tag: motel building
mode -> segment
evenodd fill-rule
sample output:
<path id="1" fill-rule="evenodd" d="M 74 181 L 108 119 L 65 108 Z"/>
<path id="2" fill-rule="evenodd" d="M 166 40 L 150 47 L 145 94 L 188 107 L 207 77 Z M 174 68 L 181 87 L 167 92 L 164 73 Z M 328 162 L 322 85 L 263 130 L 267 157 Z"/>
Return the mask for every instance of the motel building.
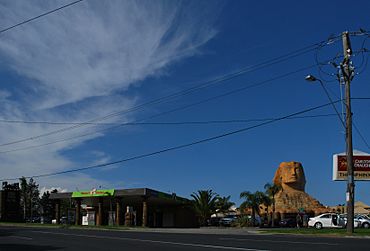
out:
<path id="1" fill-rule="evenodd" d="M 99 226 L 104 225 L 117 226 L 121 225 L 130 226 L 157 227 L 179 227 L 183 228 L 190 227 L 198 227 L 198 222 L 195 213 L 192 208 L 190 200 L 176 196 L 176 194 L 170 194 L 157 191 L 147 188 L 139 188 L 135 189 L 117 189 L 82 191 L 50 194 L 50 199 L 54 202 L 55 216 L 53 223 L 58 224 L 69 224 L 93 226 Z"/>

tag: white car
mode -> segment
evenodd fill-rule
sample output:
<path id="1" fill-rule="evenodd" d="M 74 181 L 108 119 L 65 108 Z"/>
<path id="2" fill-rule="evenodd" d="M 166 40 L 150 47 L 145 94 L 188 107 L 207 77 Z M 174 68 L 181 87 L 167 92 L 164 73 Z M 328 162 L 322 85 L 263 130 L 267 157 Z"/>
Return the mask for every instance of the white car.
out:
<path id="1" fill-rule="evenodd" d="M 344 216 L 333 213 L 324 213 L 326 214 L 322 214 L 315 217 L 309 218 L 308 226 L 311 227 L 315 227 L 316 229 L 329 228 L 341 228 L 346 227 L 347 222 L 347 218 Z M 361 222 L 358 220 L 354 220 L 354 227 L 356 228 L 361 226 Z"/>
<path id="2" fill-rule="evenodd" d="M 361 225 L 361 227 L 366 228 L 368 228 L 366 229 L 370 228 L 370 218 L 368 216 L 364 215 L 355 215 L 355 219 L 359 221 L 360 221 Z"/>
<path id="3" fill-rule="evenodd" d="M 310 227 L 315 227 L 316 229 L 329 228 L 339 228 L 343 227 L 339 225 L 338 222 L 338 216 L 337 214 L 329 213 L 324 213 L 326 214 L 322 214 L 315 217 L 309 218 L 308 225 Z"/>

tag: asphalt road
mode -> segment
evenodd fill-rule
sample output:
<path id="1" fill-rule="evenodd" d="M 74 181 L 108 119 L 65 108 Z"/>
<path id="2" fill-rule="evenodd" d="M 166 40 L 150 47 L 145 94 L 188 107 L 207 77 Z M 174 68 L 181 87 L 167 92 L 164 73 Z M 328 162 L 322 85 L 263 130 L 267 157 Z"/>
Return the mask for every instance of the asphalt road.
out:
<path id="1" fill-rule="evenodd" d="M 233 250 L 334 250 L 370 250 L 370 238 L 329 237 L 320 237 L 293 235 L 269 234 L 254 234 L 250 233 L 240 234 L 170 233 L 170 231 L 160 233 L 147 231 L 142 232 L 138 231 L 110 231 L 73 229 L 39 228 L 0 227 L 0 251 L 11 250 L 41 251 L 52 250 L 74 250 L 78 251 L 87 250 L 91 251 L 100 250 L 104 251 L 113 250 L 143 250 L 154 251 L 158 250 L 165 251 L 169 250 L 184 251 Z"/>

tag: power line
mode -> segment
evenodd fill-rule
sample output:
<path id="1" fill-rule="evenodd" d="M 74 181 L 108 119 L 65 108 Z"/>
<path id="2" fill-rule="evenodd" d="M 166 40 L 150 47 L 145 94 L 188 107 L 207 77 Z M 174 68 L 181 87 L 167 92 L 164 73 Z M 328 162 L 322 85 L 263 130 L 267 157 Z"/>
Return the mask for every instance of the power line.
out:
<path id="1" fill-rule="evenodd" d="M 356 132 L 359 136 L 360 138 L 367 147 L 368 148 L 370 149 L 370 146 L 366 139 L 361 132 L 354 121 L 352 121 L 353 126 Z M 332 100 L 327 88 L 325 86 L 323 82 L 319 79 L 317 79 L 320 83 L 326 94 L 330 102 L 331 101 L 332 103 Z M 335 105 L 333 103 L 332 105 L 333 107 L 336 112 L 336 113 L 344 128 L 346 128 L 346 126 Z M 341 102 L 342 106 L 344 103 L 345 107 L 347 104 L 343 102 Z M 334 96 L 339 97 L 334 93 L 333 92 Z"/>
<path id="2" fill-rule="evenodd" d="M 369 150 L 370 148 L 370 146 L 365 138 L 355 123 L 352 121 L 353 123 L 353 127 L 354 125 L 355 130 L 364 143 L 367 147 Z"/>
<path id="3" fill-rule="evenodd" d="M 237 134 L 270 124 L 279 121 L 302 114 L 322 108 L 331 105 L 331 103 L 327 103 L 325 104 L 310 108 L 297 112 L 268 121 L 255 125 L 236 130 L 232 131 L 222 134 L 211 137 L 206 138 L 189 143 L 167 148 L 160 150 L 135 156 L 101 164 L 85 167 L 72 169 L 64 171 L 47 173 L 43 174 L 34 175 L 25 177 L 26 178 L 37 178 L 46 177 L 64 174 L 89 170 L 101 167 L 104 167 L 121 163 L 148 157 L 161 154 L 163 153 L 181 149 L 208 142 L 227 137 L 233 135 Z M 0 180 L 0 181 L 15 180 L 20 178 L 9 178 L 5 179 Z M 341 102 L 341 100 L 338 100 L 333 103 Z"/>
<path id="4" fill-rule="evenodd" d="M 126 125 L 128 126 L 135 125 L 200 125 L 219 124 L 242 123 L 258 122 L 265 121 L 271 121 L 276 118 L 263 118 L 261 119 L 251 119 L 229 120 L 207 121 L 200 121 L 178 122 L 161 122 L 155 123 L 157 122 L 147 123 L 129 123 L 121 124 L 118 126 L 122 126 Z M 4 154 L 8 153 L 21 151 L 33 149 L 42 147 L 54 144 L 76 139 L 87 136 L 97 132 L 92 133 L 88 133 L 71 137 L 50 142 L 42 144 L 29 146 L 25 147 L 8 150 L 4 151 L 0 151 L 0 154 Z M 325 117 L 336 116 L 336 114 L 323 114 L 321 115 L 298 116 L 287 118 L 288 119 L 295 119 L 314 118 Z"/>
<path id="5" fill-rule="evenodd" d="M 0 30 L 0 34 L 10 30 L 17 27 L 35 20 L 40 18 L 58 11 L 68 7 L 76 4 L 83 1 L 84 0 L 79 0 L 74 2 L 73 2 L 60 7 L 44 13 L 34 17 L 21 22 L 11 26 L 4 29 Z"/>
<path id="6" fill-rule="evenodd" d="M 299 72 L 312 68 L 317 65 L 313 65 L 306 67 L 290 72 L 281 75 L 256 83 L 240 88 L 231 91 L 215 96 L 190 104 L 157 114 L 150 117 L 144 120 L 144 121 L 168 114 L 182 110 L 199 105 L 213 100 L 231 95 L 241 92 L 254 87 L 260 86 L 273 81 L 280 79 Z M 116 129 L 126 124 L 120 124 L 118 125 L 86 133 L 63 139 L 42 144 L 36 145 L 20 148 L 13 149 L 1 152 L 0 153 L 7 153 L 36 148 L 62 142 L 68 141 L 98 133 L 103 131 Z M 29 139 L 32 140 L 34 139 Z"/>
<path id="7" fill-rule="evenodd" d="M 345 128 L 346 128 L 345 122 L 344 122 L 335 105 L 333 102 L 333 101 L 329 93 L 322 80 L 318 79 L 317 79 L 320 83 L 320 84 L 324 91 L 329 101 L 331 102 L 332 106 L 336 113 L 344 129 Z"/>
<path id="8" fill-rule="evenodd" d="M 195 121 L 191 121 L 169 122 L 136 122 L 114 123 L 88 123 L 91 125 L 98 125 L 96 126 L 105 125 L 125 125 L 129 126 L 144 125 L 193 125 L 216 124 L 222 124 L 237 123 L 254 122 L 272 120 L 275 118 L 259 118 L 261 119 L 255 118 L 257 119 L 243 119 L 221 120 Z M 82 122 L 66 122 L 44 121 L 35 121 L 13 120 L 0 120 L 0 123 L 19 124 L 36 124 L 59 125 L 74 125 L 84 123 Z M 318 114 L 320 115 L 298 116 L 290 119 L 310 118 L 321 117 L 327 117 L 332 116 L 337 114 Z"/>
<path id="9" fill-rule="evenodd" d="M 130 108 L 111 113 L 107 115 L 83 122 L 83 123 L 60 129 L 41 134 L 34 136 L 12 141 L 6 143 L 0 144 L 0 147 L 25 142 L 71 130 L 85 126 L 92 122 L 102 121 L 119 115 L 125 114 L 142 109 L 149 105 L 159 104 L 163 102 L 167 102 L 170 100 L 191 94 L 192 93 L 216 84 L 231 80 L 244 74 L 248 73 L 282 62 L 297 56 L 304 54 L 313 50 L 319 45 L 324 42 L 319 42 L 294 51 L 286 54 L 263 62 L 255 65 L 243 68 L 241 70 L 210 80 L 202 82 L 196 86 L 155 99 L 149 101 L 135 106 Z"/>

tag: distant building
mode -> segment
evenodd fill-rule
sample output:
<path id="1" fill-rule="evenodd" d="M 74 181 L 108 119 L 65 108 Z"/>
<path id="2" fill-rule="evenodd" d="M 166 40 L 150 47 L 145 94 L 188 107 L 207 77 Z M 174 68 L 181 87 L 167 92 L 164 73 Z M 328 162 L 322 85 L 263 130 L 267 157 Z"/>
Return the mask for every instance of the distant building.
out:
<path id="1" fill-rule="evenodd" d="M 363 214 L 370 215 L 370 206 L 360 201 L 356 201 L 358 202 L 355 202 L 354 207 L 354 212 L 358 214 Z"/>
<path id="2" fill-rule="evenodd" d="M 51 193 L 50 198 L 54 203 L 55 212 L 54 223 L 58 224 L 63 223 L 79 225 L 119 225 L 134 226 L 157 227 L 194 227 L 198 226 L 198 222 L 195 213 L 192 208 L 190 200 L 175 195 L 177 194 L 169 194 L 147 188 L 140 188 L 136 189 L 118 189 L 100 190 L 94 189 L 90 191 L 80 191 L 65 193 Z M 70 205 L 62 209 L 61 205 Z"/>
<path id="3" fill-rule="evenodd" d="M 357 214 L 361 214 L 370 215 L 370 206 L 360 201 L 358 201 L 354 203 L 354 213 Z M 344 204 L 342 205 L 335 206 L 329 207 L 329 208 L 331 212 L 340 213 L 346 213 L 346 205 Z"/>
<path id="4" fill-rule="evenodd" d="M 20 196 L 20 194 L 19 183 L 9 184 L 7 182 L 3 182 L 2 185 L 2 190 L 0 190 L 0 221 L 5 222 L 19 222 L 21 219 Z"/>

